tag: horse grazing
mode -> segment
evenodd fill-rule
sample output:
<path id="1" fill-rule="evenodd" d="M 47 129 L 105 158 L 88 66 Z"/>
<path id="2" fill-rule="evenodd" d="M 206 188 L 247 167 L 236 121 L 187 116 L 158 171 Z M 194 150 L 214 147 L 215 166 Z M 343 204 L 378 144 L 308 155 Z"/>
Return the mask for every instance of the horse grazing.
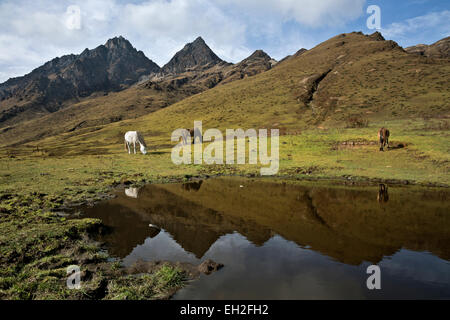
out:
<path id="1" fill-rule="evenodd" d="M 183 144 L 195 144 L 196 143 L 196 139 L 197 137 L 200 141 L 201 144 L 203 141 L 202 134 L 200 130 L 196 128 L 194 129 L 185 129 L 183 135 L 182 134 Z M 188 140 L 191 140 L 190 143 L 188 143 Z"/>
<path id="2" fill-rule="evenodd" d="M 380 144 L 380 151 L 384 151 L 384 147 L 387 146 L 389 149 L 389 138 L 390 134 L 389 130 L 383 127 L 379 130 L 378 135 L 378 136 Z"/>
<path id="3" fill-rule="evenodd" d="M 144 155 L 147 154 L 147 146 L 141 134 L 137 131 L 128 131 L 125 135 L 125 149 L 130 155 L 131 153 L 131 144 L 133 144 L 134 148 L 134 154 L 136 154 L 136 143 L 140 143 L 140 150 Z"/>

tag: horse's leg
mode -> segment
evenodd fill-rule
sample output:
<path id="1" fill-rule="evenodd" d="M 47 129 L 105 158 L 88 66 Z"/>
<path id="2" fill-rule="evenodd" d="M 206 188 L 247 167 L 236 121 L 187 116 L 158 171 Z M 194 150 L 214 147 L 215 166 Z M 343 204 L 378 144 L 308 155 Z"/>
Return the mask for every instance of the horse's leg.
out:
<path id="1" fill-rule="evenodd" d="M 128 153 L 131 154 L 131 147 L 128 141 L 126 143 Z"/>
<path id="2" fill-rule="evenodd" d="M 380 146 L 380 149 L 378 150 L 382 151 L 382 144 L 383 140 L 382 136 L 382 132 L 381 129 L 378 133 L 378 137 Z"/>
<path id="3" fill-rule="evenodd" d="M 133 142 L 134 146 L 134 154 L 136 154 L 136 142 L 135 141 Z"/>

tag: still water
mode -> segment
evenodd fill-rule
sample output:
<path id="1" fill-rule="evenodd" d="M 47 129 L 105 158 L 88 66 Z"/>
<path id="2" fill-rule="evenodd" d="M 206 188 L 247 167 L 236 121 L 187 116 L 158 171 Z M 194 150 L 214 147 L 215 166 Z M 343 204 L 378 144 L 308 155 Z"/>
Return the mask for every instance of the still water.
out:
<path id="1" fill-rule="evenodd" d="M 129 188 L 118 193 L 116 198 L 84 210 L 84 216 L 99 218 L 114 230 L 104 238 L 111 255 L 122 258 L 126 266 L 140 260 L 149 261 L 158 260 L 187 262 L 197 264 L 207 259 L 222 263 L 226 266 L 210 276 L 204 275 L 177 293 L 174 299 L 385 299 L 431 298 L 450 299 L 450 207 L 448 190 L 411 187 L 388 187 L 376 186 L 354 187 L 316 183 L 287 183 L 257 179 L 222 178 L 179 184 L 149 185 L 141 189 Z M 369 290 L 366 285 L 368 265 L 377 264 L 381 270 L 381 290 Z"/>

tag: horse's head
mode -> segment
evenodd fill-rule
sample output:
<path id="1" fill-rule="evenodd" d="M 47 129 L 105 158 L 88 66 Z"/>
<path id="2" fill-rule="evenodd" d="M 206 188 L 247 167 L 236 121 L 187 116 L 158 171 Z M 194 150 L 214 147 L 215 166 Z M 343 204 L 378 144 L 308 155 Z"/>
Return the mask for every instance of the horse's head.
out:
<path id="1" fill-rule="evenodd" d="M 146 155 L 147 154 L 147 150 L 145 146 L 141 145 L 140 150 L 142 154 Z"/>

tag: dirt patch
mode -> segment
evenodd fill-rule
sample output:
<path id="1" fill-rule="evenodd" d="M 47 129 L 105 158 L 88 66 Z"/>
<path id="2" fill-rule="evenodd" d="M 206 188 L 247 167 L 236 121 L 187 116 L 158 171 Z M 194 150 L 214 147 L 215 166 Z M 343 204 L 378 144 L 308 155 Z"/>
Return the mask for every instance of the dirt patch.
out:
<path id="1" fill-rule="evenodd" d="M 371 146 L 378 145 L 378 141 L 358 140 L 347 140 L 349 141 L 345 141 L 339 142 L 334 145 L 333 144 L 332 150 L 339 150 L 353 148 L 361 148 L 367 146 Z"/>
<path id="2" fill-rule="evenodd" d="M 345 141 L 339 142 L 332 146 L 332 150 L 337 150 L 350 149 L 361 148 L 369 146 L 378 146 L 379 142 L 378 141 L 358 140 L 348 140 L 350 141 Z M 388 149 L 386 150 L 390 150 L 401 149 L 407 147 L 407 143 L 401 142 L 391 142 Z"/>
<path id="3" fill-rule="evenodd" d="M 291 168 L 284 170 L 283 169 L 283 174 L 289 176 L 295 176 L 299 174 L 304 175 L 308 175 L 317 174 L 324 170 L 317 166 L 309 166 L 307 167 L 303 167 Z"/>

